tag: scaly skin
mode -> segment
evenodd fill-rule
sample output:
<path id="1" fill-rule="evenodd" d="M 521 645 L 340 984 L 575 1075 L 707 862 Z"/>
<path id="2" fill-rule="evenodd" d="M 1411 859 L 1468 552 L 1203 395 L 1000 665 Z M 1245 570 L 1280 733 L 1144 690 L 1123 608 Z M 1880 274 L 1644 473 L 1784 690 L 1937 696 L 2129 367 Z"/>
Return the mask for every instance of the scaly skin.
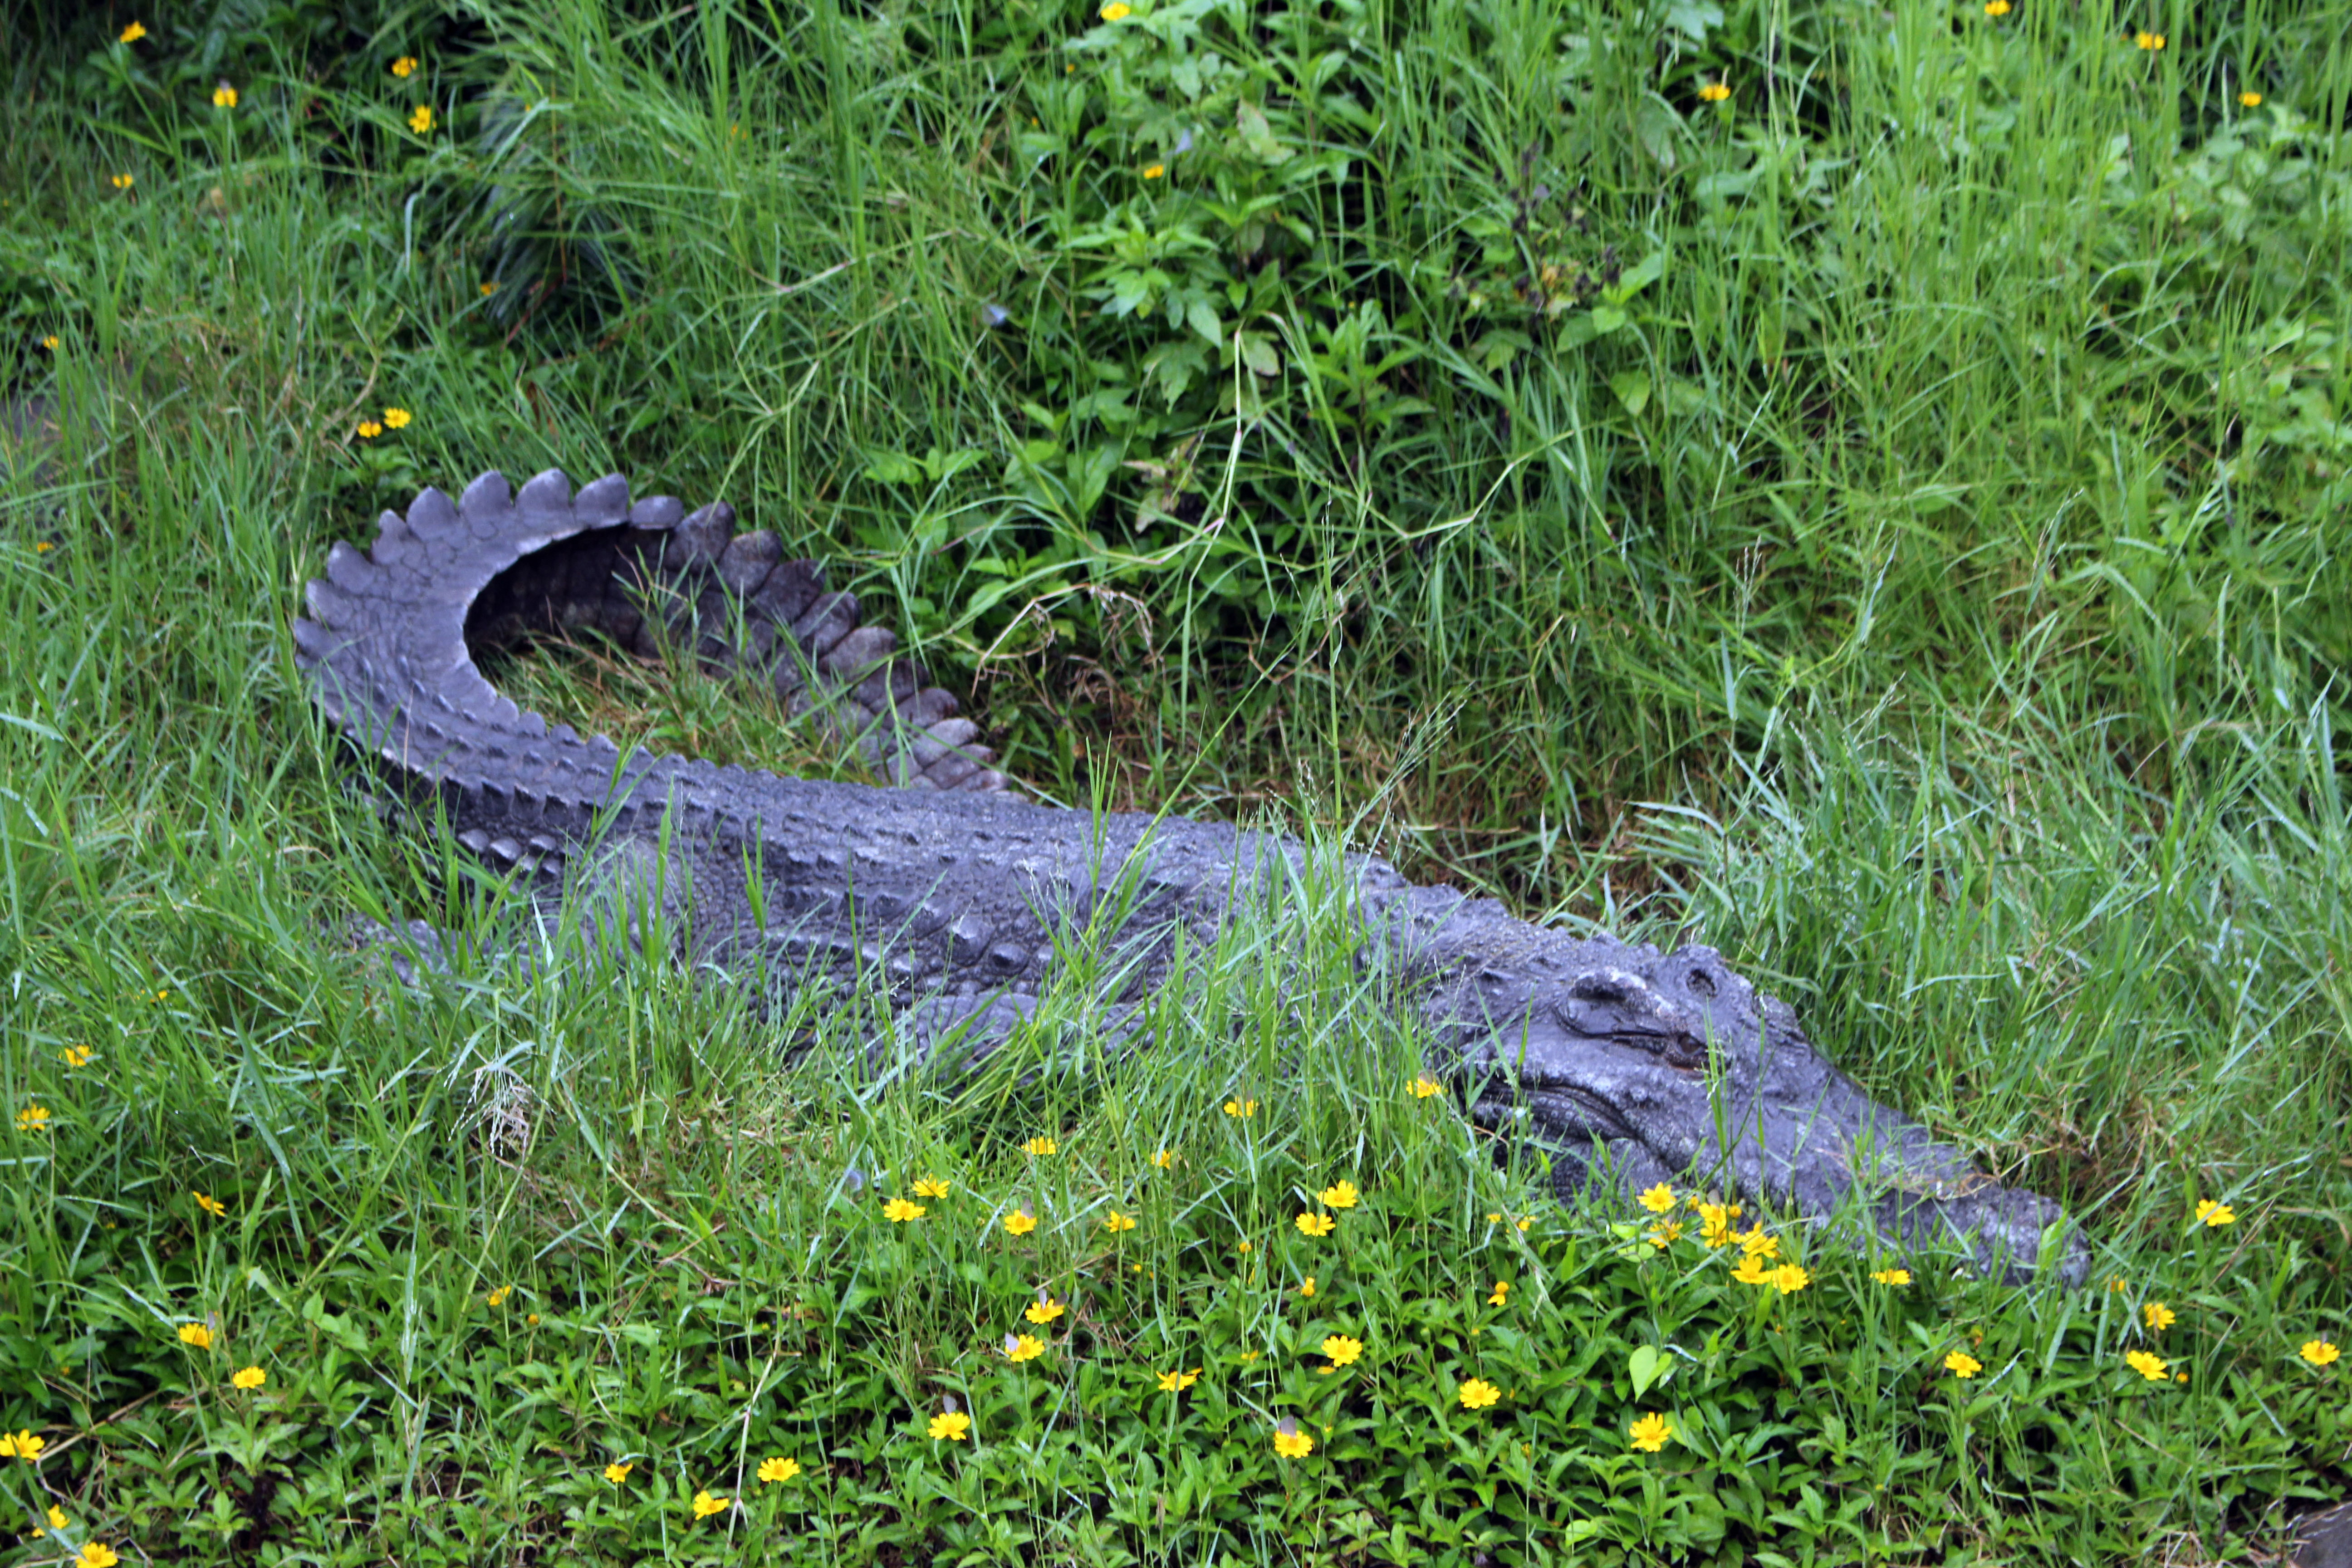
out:
<path id="1" fill-rule="evenodd" d="M 731 511 L 630 499 L 617 476 L 581 489 L 550 471 L 514 495 L 496 473 L 477 479 L 459 503 L 426 489 L 403 517 L 386 512 L 370 552 L 337 545 L 294 630 L 298 658 L 326 712 L 410 799 L 436 800 L 463 843 L 493 862 L 555 876 L 590 847 L 633 876 L 658 879 L 697 961 L 812 985 L 885 981 L 919 1045 L 975 1058 L 1032 1009 L 1052 970 L 1055 939 L 1090 926 L 1119 976 L 1102 1002 L 1123 1012 L 1165 980 L 1179 932 L 1191 946 L 1213 942 L 1236 903 L 1305 869 L 1298 842 L 1214 823 L 1070 811 L 1013 798 L 946 693 L 933 690 L 808 563 L 783 563 L 771 535 L 731 536 Z M 1415 1003 L 1435 1042 L 1434 1058 L 1480 1121 L 1548 1148 L 1563 1196 L 1599 1178 L 1633 1189 L 1687 1178 L 1826 1217 L 1853 1193 L 1882 1236 L 1897 1244 L 1966 1244 L 1982 1268 L 2022 1283 L 2048 1241 L 2056 1278 L 2077 1285 L 2087 1272 L 2088 1247 L 2054 1203 L 1986 1178 L 1962 1152 L 1870 1099 L 1820 1055 L 1784 1004 L 1758 994 L 1712 952 L 1574 939 L 1515 920 L 1497 903 L 1410 884 L 1379 858 L 1346 860 L 1367 958 L 1383 963 Z M 834 784 L 633 752 L 520 710 L 482 679 L 469 647 L 555 628 L 594 628 L 649 653 L 667 640 L 717 666 L 770 672 L 788 695 L 851 689 L 847 714 L 878 771 L 911 789 Z"/>

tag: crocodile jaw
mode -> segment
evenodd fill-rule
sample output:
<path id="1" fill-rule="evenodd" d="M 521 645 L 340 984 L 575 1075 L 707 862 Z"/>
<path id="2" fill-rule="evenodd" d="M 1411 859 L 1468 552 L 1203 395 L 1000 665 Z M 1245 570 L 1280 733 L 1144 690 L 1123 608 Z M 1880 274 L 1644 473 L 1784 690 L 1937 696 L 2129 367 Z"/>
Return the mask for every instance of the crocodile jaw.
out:
<path id="1" fill-rule="evenodd" d="M 1667 956 L 1624 947 L 1566 977 L 1480 975 L 1487 1027 L 1456 1042 L 1472 1085 L 1473 1118 L 1548 1149 L 1564 1198 L 1588 1187 L 1601 1164 L 1628 1193 L 1678 1180 L 1784 1205 L 1811 1221 L 1825 1222 L 1851 1203 L 1880 1240 L 1895 1247 L 1968 1248 L 1980 1271 L 2016 1285 L 2049 1279 L 2078 1286 L 2089 1274 L 2088 1245 L 2055 1202 L 1987 1177 L 1966 1153 L 1870 1098 L 1807 1040 L 1788 1006 L 1756 994 L 1708 948 L 1691 946 Z"/>

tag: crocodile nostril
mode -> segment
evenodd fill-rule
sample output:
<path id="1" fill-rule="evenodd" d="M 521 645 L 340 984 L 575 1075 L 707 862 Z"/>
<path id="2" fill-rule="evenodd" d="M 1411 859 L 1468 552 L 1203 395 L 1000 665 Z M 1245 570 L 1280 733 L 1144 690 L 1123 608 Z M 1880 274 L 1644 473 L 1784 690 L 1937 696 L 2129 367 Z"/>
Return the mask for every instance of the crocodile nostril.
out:
<path id="1" fill-rule="evenodd" d="M 1711 999 L 1717 994 L 1717 985 L 1714 976 L 1703 967 L 1696 967 L 1689 973 L 1688 984 L 1692 992 L 1700 997 Z"/>

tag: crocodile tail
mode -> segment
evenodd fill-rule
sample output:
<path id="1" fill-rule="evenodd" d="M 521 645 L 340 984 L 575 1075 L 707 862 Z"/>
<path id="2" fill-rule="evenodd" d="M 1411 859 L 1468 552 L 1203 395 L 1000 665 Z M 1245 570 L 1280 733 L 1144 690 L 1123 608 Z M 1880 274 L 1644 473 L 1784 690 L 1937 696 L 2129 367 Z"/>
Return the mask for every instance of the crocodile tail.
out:
<path id="1" fill-rule="evenodd" d="M 430 771 L 434 755 L 548 735 L 551 727 L 495 691 L 476 668 L 472 650 L 548 631 L 593 629 L 646 653 L 691 647 L 709 667 L 761 671 L 797 709 L 828 710 L 885 779 L 914 787 L 993 792 L 1006 785 L 973 726 L 882 628 L 860 626 L 856 596 L 828 592 L 821 566 L 784 560 L 772 533 L 732 534 L 733 509 L 719 503 L 688 514 L 673 497 L 631 500 L 625 479 L 612 475 L 573 491 L 562 473 L 550 469 L 514 492 L 498 472 L 478 477 L 457 500 L 427 488 L 404 514 L 384 512 L 371 549 L 335 544 L 324 576 L 307 584 L 308 616 L 293 626 L 297 658 L 327 715 L 361 743 L 404 771 Z"/>

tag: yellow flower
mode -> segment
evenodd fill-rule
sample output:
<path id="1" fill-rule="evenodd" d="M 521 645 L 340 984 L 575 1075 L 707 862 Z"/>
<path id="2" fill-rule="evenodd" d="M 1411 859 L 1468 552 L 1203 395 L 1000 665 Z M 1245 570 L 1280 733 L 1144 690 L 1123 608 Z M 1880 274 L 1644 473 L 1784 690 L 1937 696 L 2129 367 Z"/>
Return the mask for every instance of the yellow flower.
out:
<path id="1" fill-rule="evenodd" d="M 1750 1257 L 1768 1258 L 1777 1258 L 1779 1251 L 1779 1240 L 1766 1234 L 1760 1223 L 1736 1237 L 1745 1254 Z"/>
<path id="2" fill-rule="evenodd" d="M 1661 1183 L 1639 1194 L 1639 1203 L 1652 1214 L 1664 1214 L 1675 1207 L 1676 1198 L 1669 1184 Z"/>
<path id="3" fill-rule="evenodd" d="M 1629 1426 L 1629 1436 L 1633 1447 L 1643 1452 L 1659 1452 L 1673 1434 L 1672 1422 L 1662 1414 L 1651 1413 L 1643 1415 Z"/>
<path id="4" fill-rule="evenodd" d="M 1237 1252 L 1242 1255 L 1249 1255 L 1253 1250 L 1253 1245 L 1248 1239 L 1243 1239 L 1237 1243 Z"/>
<path id="5" fill-rule="evenodd" d="M 46 1439 L 34 1435 L 27 1429 L 21 1429 L 13 1436 L 0 1431 L 0 1458 L 16 1457 L 29 1462 L 35 1460 L 47 1446 Z"/>
<path id="6" fill-rule="evenodd" d="M 1790 1294 L 1807 1289 L 1811 1281 L 1809 1274 L 1801 1266 L 1789 1262 L 1772 1272 L 1771 1281 L 1783 1295 Z"/>
<path id="7" fill-rule="evenodd" d="M 1482 1379 L 1473 1378 L 1463 1383 L 1459 1391 L 1459 1401 L 1465 1409 L 1476 1410 L 1491 1406 L 1500 1399 L 1501 1392 L 1497 1386 Z"/>
<path id="8" fill-rule="evenodd" d="M 1112 0 L 1100 8 L 1099 16 L 1103 21 L 1114 23 L 1122 20 L 1132 14 L 1132 8 L 1121 0 Z"/>
<path id="9" fill-rule="evenodd" d="M 512 1288 L 509 1286 L 501 1286 L 487 1293 L 484 1300 L 488 1305 L 494 1308 L 502 1306 L 509 1295 Z"/>
<path id="10" fill-rule="evenodd" d="M 1516 1228 L 1522 1233 L 1529 1231 L 1533 1224 L 1531 1216 L 1522 1216 L 1516 1221 Z"/>
<path id="11" fill-rule="evenodd" d="M 1726 84 L 1718 82 L 1706 85 L 1700 89 L 1698 95 L 1702 101 L 1712 103 L 1724 101 L 1731 96 L 1731 89 Z"/>
<path id="12" fill-rule="evenodd" d="M 1906 1286 L 1912 1282 L 1912 1278 L 1907 1269 L 1901 1268 L 1893 1268 L 1874 1272 L 1872 1277 L 1875 1282 L 1891 1286 Z"/>
<path id="13" fill-rule="evenodd" d="M 1028 1235 L 1037 1229 L 1037 1221 L 1034 1214 L 1024 1207 L 1006 1215 L 1003 1221 L 1003 1227 L 1009 1233 L 1015 1236 Z"/>
<path id="14" fill-rule="evenodd" d="M 1359 1191 L 1352 1182 L 1344 1180 L 1322 1190 L 1318 1194 L 1319 1199 L 1327 1207 L 1344 1210 L 1357 1205 L 1360 1198 Z"/>
<path id="15" fill-rule="evenodd" d="M 1732 1277 L 1737 1282 L 1750 1285 L 1766 1285 L 1773 1282 L 1772 1271 L 1767 1270 L 1759 1258 L 1753 1254 L 1745 1254 Z"/>
<path id="16" fill-rule="evenodd" d="M 36 1103 L 29 1104 L 16 1116 L 16 1126 L 19 1131 L 32 1131 L 44 1130 L 51 1119 L 51 1112 L 46 1108 Z"/>
<path id="17" fill-rule="evenodd" d="M 2242 107 L 2249 109 L 2259 107 L 2263 100 L 2263 94 L 2249 89 L 2239 94 L 2238 101 Z"/>
<path id="18" fill-rule="evenodd" d="M 1312 1299 L 1317 1294 L 1317 1282 L 1315 1277 L 1308 1276 L 1297 1289 L 1297 1293 L 1301 1298 Z"/>
<path id="19" fill-rule="evenodd" d="M 1684 1235 L 1684 1226 L 1678 1220 L 1654 1226 L 1644 1234 L 1646 1238 L 1657 1250 L 1664 1250 Z"/>
<path id="20" fill-rule="evenodd" d="M 935 1441 L 963 1441 L 967 1439 L 971 1424 L 970 1417 L 960 1411 L 945 1413 L 930 1419 L 927 1429 L 929 1437 Z"/>
<path id="21" fill-rule="evenodd" d="M 1151 1162 L 1156 1168 L 1163 1169 L 1172 1169 L 1176 1160 L 1171 1152 L 1163 1148 L 1156 1152 Z"/>
<path id="22" fill-rule="evenodd" d="M 1284 1417 L 1276 1423 L 1273 1440 L 1276 1450 L 1282 1458 L 1303 1458 L 1312 1453 L 1315 1445 L 1312 1436 L 1300 1430 L 1295 1418 Z M 1127 8 L 1123 5 L 1115 5 L 1105 10 L 1116 9 L 1124 14 Z"/>
<path id="23" fill-rule="evenodd" d="M 375 420 L 362 420 L 356 426 L 356 432 L 362 439 L 373 439 L 383 434 L 383 426 Z"/>
<path id="24" fill-rule="evenodd" d="M 796 1458 L 772 1457 L 762 1461 L 756 1472 L 758 1479 L 764 1484 L 788 1482 L 800 1474 L 802 1467 Z"/>
<path id="25" fill-rule="evenodd" d="M 134 185 L 135 178 L 133 174 L 126 172 L 114 174 L 111 178 L 112 186 L 119 190 L 129 190 Z"/>
<path id="26" fill-rule="evenodd" d="M 1188 1372 L 1178 1370 L 1160 1374 L 1158 1381 L 1160 1391 L 1167 1393 L 1178 1393 L 1192 1385 L 1201 1374 L 1201 1368 Z"/>
<path id="27" fill-rule="evenodd" d="M 616 1462 L 608 1464 L 603 1471 L 604 1479 L 616 1487 L 625 1484 L 634 1467 L 632 1463 Z"/>
<path id="28" fill-rule="evenodd" d="M 126 26 L 119 35 L 119 41 L 124 44 L 134 43 L 147 37 L 147 31 L 141 22 L 134 20 Z"/>
<path id="29" fill-rule="evenodd" d="M 478 286 L 478 293 L 485 298 L 491 296 L 497 291 L 498 285 L 493 281 L 483 281 Z"/>
<path id="30" fill-rule="evenodd" d="M 933 1176 L 928 1176 L 916 1180 L 912 1190 L 917 1197 L 934 1200 L 945 1198 L 950 1189 L 950 1184 Z"/>
<path id="31" fill-rule="evenodd" d="M 1702 1226 L 1702 1240 L 1708 1249 L 1719 1249 L 1732 1244 L 1735 1238 L 1729 1226 L 1736 1211 L 1731 1206 L 1717 1204 L 1701 1204 L 1698 1207 Z"/>
<path id="32" fill-rule="evenodd" d="M 1017 1364 L 1036 1359 L 1044 1353 L 1044 1345 L 1035 1336 L 1025 1334 L 1015 1335 L 1007 1334 L 1004 1342 L 1004 1353 L 1008 1361 Z"/>
<path id="33" fill-rule="evenodd" d="M 928 1211 L 925 1206 L 902 1198 L 893 1198 L 885 1204 L 883 1213 L 888 1221 L 895 1224 L 911 1222 L 924 1217 Z"/>
<path id="34" fill-rule="evenodd" d="M 1109 1211 L 1103 1221 L 1104 1227 L 1115 1234 L 1131 1231 L 1137 1227 L 1137 1221 L 1130 1216 L 1117 1211 Z"/>
<path id="35" fill-rule="evenodd" d="M 2335 1363 L 2340 1356 L 2339 1347 L 2326 1340 L 2315 1338 L 2306 1342 L 2300 1347 L 2299 1354 L 2304 1361 L 2316 1367 L 2326 1367 Z"/>
<path id="36" fill-rule="evenodd" d="M 233 1373 L 231 1381 L 234 1386 L 241 1390 L 252 1390 L 261 1388 L 267 1382 L 267 1373 L 257 1365 L 244 1368 Z"/>
<path id="37" fill-rule="evenodd" d="M 1333 1335 L 1323 1340 L 1320 1347 L 1321 1352 L 1329 1359 L 1333 1368 L 1344 1367 L 1354 1363 L 1360 1358 L 1363 1349 L 1362 1342 L 1348 1336 Z"/>
<path id="38" fill-rule="evenodd" d="M 1408 1089 L 1414 1098 L 1423 1100 L 1436 1096 L 1441 1092 L 1442 1087 L 1437 1081 L 1425 1075 L 1416 1077 L 1411 1082 Z"/>
<path id="39" fill-rule="evenodd" d="M 115 1568 L 120 1560 L 116 1552 L 101 1542 L 89 1542 L 80 1548 L 74 1561 L 78 1568 Z"/>
<path id="40" fill-rule="evenodd" d="M 539 1314 L 534 1312 L 526 1314 L 525 1323 L 530 1326 L 537 1326 L 541 1321 Z"/>
<path id="41" fill-rule="evenodd" d="M 404 409 L 398 407 L 387 407 L 383 410 L 383 422 L 387 428 L 396 430 L 406 427 L 411 422 L 412 415 Z"/>
<path id="42" fill-rule="evenodd" d="M 2195 1209 L 2195 1217 L 2210 1228 L 2225 1226 L 2235 1223 L 2236 1217 L 2233 1208 L 2213 1200 L 2199 1200 Z"/>
<path id="43" fill-rule="evenodd" d="M 1499 1308 L 1507 1305 L 1508 1293 L 1510 1287 L 1507 1282 L 1499 1280 L 1495 1283 L 1491 1295 L 1487 1299 L 1487 1305 Z"/>
<path id="44" fill-rule="evenodd" d="M 1241 1100 L 1229 1099 L 1223 1107 L 1223 1113 L 1230 1117 L 1243 1119 L 1253 1117 L 1259 1104 L 1254 1100 Z"/>
<path id="45" fill-rule="evenodd" d="M 2125 1359 L 2130 1367 L 2150 1381 L 2164 1381 L 2168 1374 L 2166 1363 L 2164 1359 L 2144 1351 L 2135 1351 L 2127 1353 Z"/>
<path id="46" fill-rule="evenodd" d="M 1488 1212 L 1486 1216 L 1486 1221 L 1490 1226 L 1503 1222 L 1504 1216 L 1500 1212 Z"/>
<path id="47" fill-rule="evenodd" d="M 1057 1152 L 1058 1143 L 1053 1137 L 1039 1135 L 1025 1142 L 1022 1146 L 1024 1152 L 1034 1157 L 1049 1156 Z"/>
<path id="48" fill-rule="evenodd" d="M 1024 1315 L 1026 1321 L 1036 1325 L 1049 1324 L 1066 1314 L 1066 1305 L 1041 1293 L 1039 1300 L 1024 1310 Z"/>
<path id="49" fill-rule="evenodd" d="M 1964 1352 L 1955 1351 L 1948 1354 L 1943 1363 L 1944 1366 L 1957 1377 L 1964 1380 L 1971 1378 L 1982 1370 L 1982 1363 Z"/>
<path id="50" fill-rule="evenodd" d="M 68 1068 L 76 1068 L 85 1066 L 94 1058 L 94 1050 L 84 1046 L 72 1046 L 60 1052 L 60 1059 Z"/>
<path id="51" fill-rule="evenodd" d="M 199 1191 L 191 1191 L 193 1196 L 200 1209 L 215 1218 L 225 1216 L 226 1211 L 225 1205 L 212 1197 Z"/>
<path id="52" fill-rule="evenodd" d="M 698 1490 L 693 1499 L 691 1506 L 695 1517 L 698 1520 L 725 1512 L 732 1500 L 726 1497 L 715 1496 L 706 1490 Z"/>
<path id="53" fill-rule="evenodd" d="M 67 1528 L 69 1521 L 68 1517 L 61 1509 L 53 1505 L 47 1508 L 46 1515 L 48 1529 L 61 1530 Z M 46 1531 L 37 1527 L 33 1533 L 37 1538 L 46 1535 Z"/>
<path id="54" fill-rule="evenodd" d="M 233 109 L 238 102 L 237 89 L 225 82 L 217 86 L 212 97 L 214 107 L 222 109 Z"/>
<path id="55" fill-rule="evenodd" d="M 2149 1302 L 2143 1306 L 2143 1316 L 2147 1326 L 2150 1331 L 2160 1331 L 2173 1324 L 2177 1320 L 2177 1315 L 2165 1302 Z"/>
<path id="56" fill-rule="evenodd" d="M 1165 172 L 1164 164 L 1155 163 L 1148 166 L 1142 171 L 1142 178 L 1147 181 L 1155 180 L 1161 177 Z"/>
<path id="57" fill-rule="evenodd" d="M 419 62 L 415 57 L 404 56 L 394 60 L 390 67 L 391 72 L 397 78 L 405 79 L 414 73 L 418 68 Z"/>
<path id="58" fill-rule="evenodd" d="M 2129 1288 L 2129 1281 L 2122 1277 L 2111 1277 L 2108 1287 L 2111 1292 L 2121 1293 L 2127 1292 Z"/>
<path id="59" fill-rule="evenodd" d="M 181 1342 L 199 1350 L 209 1350 L 213 1342 L 213 1335 L 207 1324 L 192 1322 L 181 1325 L 177 1331 L 177 1337 Z"/>
<path id="60" fill-rule="evenodd" d="M 428 105 L 419 105 L 415 108 L 408 120 L 408 124 L 413 132 L 420 135 L 429 132 L 433 128 L 435 121 L 434 110 Z"/>
<path id="61" fill-rule="evenodd" d="M 1336 1222 L 1330 1215 L 1301 1212 L 1296 1219 L 1297 1227 L 1303 1234 L 1311 1237 L 1328 1237 L 1336 1228 Z"/>
<path id="62" fill-rule="evenodd" d="M 1983 8 L 1985 15 L 1990 17 L 1997 18 L 2008 15 L 2011 8 L 2011 0 L 1988 0 Z"/>
<path id="63" fill-rule="evenodd" d="M 42 340 L 42 346 L 47 351 L 54 353 L 58 351 L 61 345 L 61 339 L 56 334 L 47 334 Z"/>

